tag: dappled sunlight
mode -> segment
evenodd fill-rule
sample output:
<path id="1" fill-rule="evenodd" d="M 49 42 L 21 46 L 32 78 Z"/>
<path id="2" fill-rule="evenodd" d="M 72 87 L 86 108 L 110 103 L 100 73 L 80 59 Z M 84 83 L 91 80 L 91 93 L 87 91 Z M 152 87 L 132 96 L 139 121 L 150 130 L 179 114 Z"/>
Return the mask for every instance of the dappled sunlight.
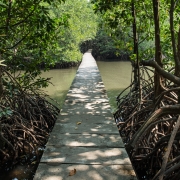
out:
<path id="1" fill-rule="evenodd" d="M 100 101 L 98 101 L 93 103 L 87 102 L 83 102 L 78 104 L 76 103 L 67 103 L 65 107 L 62 108 L 61 113 L 61 114 L 65 115 L 65 113 L 72 114 L 88 114 L 97 115 L 106 114 L 107 117 L 108 115 L 108 114 L 112 116 L 111 112 L 111 108 L 109 104 L 108 103 L 104 103 Z M 97 95 L 97 99 L 100 100 L 100 97 L 99 99 Z M 94 98 L 96 98 L 95 96 Z"/>
<path id="2" fill-rule="evenodd" d="M 59 116 L 52 132 L 41 160 L 41 165 L 35 180 L 43 179 L 44 180 L 64 179 L 69 180 L 69 179 L 78 180 L 120 180 L 118 179 L 127 180 L 135 180 L 135 174 L 131 165 L 131 163 L 127 154 L 115 123 L 112 116 L 111 110 L 105 88 L 100 76 L 96 63 L 89 51 L 83 55 L 83 61 L 78 69 L 77 74 L 69 90 Z"/>
<path id="3" fill-rule="evenodd" d="M 59 123 L 57 122 L 53 130 L 52 135 L 59 133 L 61 134 L 64 133 L 68 132 L 75 133 L 91 133 L 95 132 L 102 133 L 107 133 L 112 134 L 113 131 L 113 133 L 118 135 L 117 127 L 116 126 L 114 122 L 112 121 L 107 122 L 103 122 L 103 118 L 99 116 L 96 116 L 96 118 L 94 120 L 82 119 L 81 118 L 77 119 L 67 122 L 63 123 Z M 102 122 L 97 122 L 98 118 L 102 120 Z M 79 122 L 82 124 L 77 124 Z"/>
<path id="4" fill-rule="evenodd" d="M 101 146 L 112 147 L 124 147 L 124 145 L 121 139 L 116 136 L 118 135 L 111 134 L 90 134 L 86 133 L 78 134 L 72 134 L 68 133 L 61 135 L 63 134 L 57 133 L 58 134 L 52 133 L 47 144 L 48 145 L 56 145 L 54 144 L 61 146 L 78 147 L 76 146 L 87 147 L 97 147 Z M 58 144 L 56 144 L 57 142 L 58 140 Z M 96 133 L 96 131 L 94 132 Z"/>
<path id="5" fill-rule="evenodd" d="M 49 177 L 48 177 L 44 180 L 63 180 L 61 177 L 57 176 L 51 176 Z"/>
<path id="6" fill-rule="evenodd" d="M 108 137 L 110 138 L 111 142 L 114 142 L 112 143 L 117 142 L 117 138 L 113 136 Z"/>
<path id="7" fill-rule="evenodd" d="M 44 153 L 42 158 L 41 160 L 42 162 L 55 163 L 71 163 L 71 162 L 79 164 L 79 163 L 84 164 L 124 164 L 129 165 L 131 164 L 129 159 L 124 148 L 116 148 L 108 147 L 110 148 L 104 147 L 101 148 L 97 147 L 90 147 L 92 148 L 86 147 L 78 147 L 74 148 L 74 147 L 63 146 L 60 148 L 57 146 L 48 146 Z"/>
<path id="8" fill-rule="evenodd" d="M 104 166 L 100 165 L 80 165 L 76 164 L 72 165 L 65 164 L 61 164 L 54 166 L 49 164 L 47 165 L 48 167 L 46 170 L 45 166 L 47 166 L 43 164 L 40 170 L 41 170 L 38 178 L 40 179 L 47 180 L 92 180 L 112 180 L 110 179 L 117 180 L 121 180 L 119 179 L 126 180 L 135 180 L 135 175 L 131 167 L 132 166 L 126 165 L 125 166 L 119 165 L 108 165 Z M 69 176 L 69 172 L 73 170 L 74 169 L 76 169 L 76 173 L 72 176 Z"/>
<path id="9" fill-rule="evenodd" d="M 103 157 L 107 158 L 105 157 L 110 157 L 117 156 L 117 157 L 123 153 L 119 150 L 121 149 L 109 149 L 104 151 L 99 149 L 98 150 L 90 151 L 84 153 L 80 153 L 79 156 L 81 156 L 83 159 L 84 157 L 88 160 L 99 160 L 97 159 Z M 89 156 L 89 153 L 91 153 L 91 156 Z"/>
<path id="10" fill-rule="evenodd" d="M 87 175 L 92 178 L 96 180 L 96 179 L 101 180 L 103 180 L 103 178 L 97 171 L 93 170 L 94 171 L 88 171 L 88 174 Z"/>

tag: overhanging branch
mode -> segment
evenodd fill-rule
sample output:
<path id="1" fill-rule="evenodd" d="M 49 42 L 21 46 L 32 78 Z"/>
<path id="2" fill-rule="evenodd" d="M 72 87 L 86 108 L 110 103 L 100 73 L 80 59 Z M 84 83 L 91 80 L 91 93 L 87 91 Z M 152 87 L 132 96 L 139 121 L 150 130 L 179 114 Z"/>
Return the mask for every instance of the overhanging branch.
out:
<path id="1" fill-rule="evenodd" d="M 156 69 L 154 70 L 158 71 L 156 72 L 165 78 L 169 80 L 178 85 L 180 85 L 180 78 L 166 71 L 159 66 L 156 61 L 152 60 L 147 60 L 149 61 L 141 61 L 141 64 L 145 66 L 150 66 L 154 68 Z"/>

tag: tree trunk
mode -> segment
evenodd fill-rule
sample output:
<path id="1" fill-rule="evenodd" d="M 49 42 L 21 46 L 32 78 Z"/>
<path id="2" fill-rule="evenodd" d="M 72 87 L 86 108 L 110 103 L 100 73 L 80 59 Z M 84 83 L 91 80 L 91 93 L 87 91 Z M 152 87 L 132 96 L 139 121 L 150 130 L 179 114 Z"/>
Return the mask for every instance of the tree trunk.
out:
<path id="1" fill-rule="evenodd" d="M 135 90 L 139 90 L 139 98 L 141 101 L 141 94 L 140 79 L 139 61 L 138 50 L 138 37 L 136 23 L 136 16 L 135 5 L 133 1 L 131 4 L 132 11 L 133 23 L 133 37 L 134 49 L 133 54 L 137 55 L 136 56 L 136 60 L 134 64 L 133 63 L 134 69 L 134 76 Z"/>
<path id="2" fill-rule="evenodd" d="M 6 26 L 5 30 L 6 38 L 8 38 L 9 27 L 10 23 L 11 15 L 12 4 L 12 0 L 9 0 L 8 8 L 7 11 Z M 3 89 L 2 74 L 2 68 L 0 65 L 0 100 L 3 94 Z M 2 54 L 0 54 L 0 61 L 2 57 Z M 5 47 L 5 43 L 4 41 L 4 45 Z"/>
<path id="3" fill-rule="evenodd" d="M 175 36 L 174 29 L 174 14 L 175 4 L 174 0 L 171 0 L 170 16 L 170 25 L 171 39 L 172 43 L 173 53 L 175 64 L 175 75 L 179 77 L 180 77 L 180 61 L 179 57 L 177 53 L 176 46 Z"/>
<path id="4" fill-rule="evenodd" d="M 180 25 L 179 27 L 178 38 L 177 51 L 177 57 L 179 61 L 177 62 L 180 63 Z M 178 93 L 178 102 L 180 105 L 180 90 Z M 180 71 L 180 68 L 178 63 L 178 68 L 176 68 Z M 178 74 L 180 77 L 180 73 L 179 75 L 180 72 Z"/>
<path id="5" fill-rule="evenodd" d="M 0 100 L 3 94 L 3 89 L 2 76 L 2 70 L 0 66 Z"/>
<path id="6" fill-rule="evenodd" d="M 2 75 L 2 67 L 0 65 L 0 101 L 3 94 L 3 88 Z M 1 53 L 0 55 L 0 61 L 1 59 Z"/>
<path id="7" fill-rule="evenodd" d="M 154 16 L 155 32 L 155 60 L 161 68 L 163 67 L 162 60 L 161 44 L 160 41 L 160 33 L 159 16 L 159 4 L 160 4 L 159 0 L 153 0 L 153 8 Z M 162 82 L 162 77 L 158 74 L 156 70 L 155 71 L 154 81 L 155 85 L 155 99 L 160 94 L 162 90 L 161 86 Z"/>
<path id="8" fill-rule="evenodd" d="M 170 15 L 170 25 L 171 39 L 172 43 L 173 53 L 175 64 L 175 74 L 176 76 L 180 77 L 180 29 L 179 27 L 178 40 L 178 45 L 176 46 L 177 43 L 175 39 L 174 24 L 174 12 L 176 4 L 175 4 L 174 0 L 171 0 Z M 178 96 L 178 103 L 180 103 L 180 92 L 179 90 L 177 94 Z"/>
<path id="9" fill-rule="evenodd" d="M 178 49 L 177 54 L 179 61 L 180 59 L 180 25 L 179 28 L 178 36 L 178 40 L 177 51 Z"/>

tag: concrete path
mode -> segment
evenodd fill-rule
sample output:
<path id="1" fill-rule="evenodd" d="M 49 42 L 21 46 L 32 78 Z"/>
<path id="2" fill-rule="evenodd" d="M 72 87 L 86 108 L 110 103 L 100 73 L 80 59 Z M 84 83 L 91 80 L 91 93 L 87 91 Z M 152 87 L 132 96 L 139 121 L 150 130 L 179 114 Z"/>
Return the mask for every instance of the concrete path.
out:
<path id="1" fill-rule="evenodd" d="M 118 130 L 112 116 L 110 107 L 104 85 L 101 78 L 98 68 L 94 59 L 90 51 L 84 54 L 83 59 L 68 93 L 63 107 L 50 137 L 40 163 L 35 175 L 34 180 L 135 180 L 136 178 L 133 168 L 126 152 L 122 141 L 119 135 Z"/>

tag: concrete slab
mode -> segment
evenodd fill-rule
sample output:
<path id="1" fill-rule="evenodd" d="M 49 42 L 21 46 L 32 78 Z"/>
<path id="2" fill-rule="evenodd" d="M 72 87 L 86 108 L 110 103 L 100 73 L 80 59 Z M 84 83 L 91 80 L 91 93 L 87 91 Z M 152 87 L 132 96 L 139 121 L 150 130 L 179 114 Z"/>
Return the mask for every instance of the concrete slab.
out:
<path id="1" fill-rule="evenodd" d="M 100 98 L 104 99 L 102 98 L 108 98 L 106 94 L 101 94 L 103 95 L 93 93 L 92 95 L 92 93 L 84 94 L 76 94 L 68 93 L 66 97 L 66 98 L 70 98 L 74 99 L 72 98 L 77 99 L 91 99 L 89 100 L 94 99 L 102 99 Z"/>
<path id="2" fill-rule="evenodd" d="M 95 89 L 90 90 L 87 88 L 79 87 L 81 88 L 71 88 L 68 92 L 68 93 L 77 94 L 96 94 L 103 95 L 107 92 L 106 91 L 104 88 L 100 89 L 93 90 Z"/>
<path id="3" fill-rule="evenodd" d="M 39 168 L 38 166 L 38 171 L 39 173 L 35 175 L 34 180 L 137 180 L 135 174 L 131 165 L 89 165 L 69 164 L 58 164 L 54 165 L 50 164 L 42 164 Z M 70 171 L 74 170 L 75 168 L 76 170 L 76 174 L 72 176 L 69 176 Z"/>
<path id="4" fill-rule="evenodd" d="M 91 115 L 89 114 L 94 115 L 111 116 L 112 118 L 111 108 L 109 104 L 105 103 L 97 103 L 83 102 L 81 103 L 74 103 L 76 104 L 70 103 L 65 103 L 61 110 L 61 114 L 64 114 L 65 113 L 69 115 L 73 114 L 74 115 L 78 114 L 79 115 L 84 114 Z"/>
<path id="5" fill-rule="evenodd" d="M 60 134 L 68 132 L 69 133 L 89 133 L 93 134 L 95 133 L 100 134 L 104 133 L 109 134 L 116 134 L 118 135 L 119 133 L 117 128 L 116 125 L 111 122 L 101 123 L 95 122 L 97 123 L 90 121 L 78 121 L 74 123 L 71 122 L 67 123 L 56 123 L 51 134 L 57 133 L 61 133 Z M 78 125 L 76 125 L 80 122 L 82 123 Z"/>
<path id="6" fill-rule="evenodd" d="M 77 78 L 76 77 L 73 81 L 73 85 L 75 83 L 80 83 L 78 84 L 83 83 L 85 83 L 86 85 L 86 83 L 90 85 L 94 85 L 91 83 L 97 83 L 95 84 L 101 83 L 102 85 L 102 81 L 101 77 L 97 78 L 99 77 L 94 77 L 94 78 L 90 76 L 90 77 L 87 78 L 86 76 L 86 78 L 81 76 Z"/>
<path id="7" fill-rule="evenodd" d="M 108 116 L 112 115 L 110 105 L 106 103 L 102 103 L 101 105 L 98 103 L 79 103 L 75 104 L 66 104 L 62 107 L 61 112 L 61 114 L 65 114 L 64 113 L 71 115 L 72 114 L 76 115 L 75 114 L 81 115 L 79 114 L 84 114 L 99 115 Z"/>
<path id="8" fill-rule="evenodd" d="M 91 77 L 94 78 L 92 79 L 97 78 L 102 80 L 101 76 L 99 72 L 90 72 L 80 71 L 82 72 L 77 72 L 75 79 L 78 79 L 80 77 L 85 77 L 89 78 Z"/>
<path id="9" fill-rule="evenodd" d="M 97 115 L 102 116 L 109 116 L 110 114 L 110 112 L 102 111 L 90 111 L 86 110 L 84 111 L 80 111 L 70 110 L 72 111 L 69 110 L 65 111 L 67 110 L 63 109 L 62 108 L 61 115 L 69 115 L 67 114 L 71 115 L 75 114 L 73 115 L 92 115 L 99 116 Z"/>
<path id="10" fill-rule="evenodd" d="M 91 69 L 85 68 L 84 67 L 85 70 L 82 69 L 84 68 L 79 68 L 77 71 L 77 75 L 81 73 L 88 74 L 89 72 L 89 71 L 94 70 L 92 71 L 96 70 L 96 72 L 91 72 L 90 71 L 91 75 L 94 75 L 99 74 L 100 75 L 99 69 L 96 67 L 96 69 L 94 68 L 89 68 Z"/>
<path id="11" fill-rule="evenodd" d="M 79 122 L 91 123 L 89 122 L 96 123 L 102 123 L 107 122 L 112 123 L 112 127 L 114 122 L 115 123 L 113 118 L 112 115 L 112 114 L 109 116 L 101 116 L 87 115 L 89 116 L 85 115 L 59 115 L 56 121 L 56 123 L 63 123 L 61 124 L 68 123 L 75 123 L 81 121 Z"/>
<path id="12" fill-rule="evenodd" d="M 125 165 L 131 165 L 131 163 L 127 154 L 124 148 L 113 148 L 101 147 L 103 148 L 97 147 L 66 147 L 60 146 L 54 145 L 56 146 L 48 146 L 45 150 L 41 159 L 41 163 L 58 163 L 62 164 L 66 163 L 81 164 L 101 164 L 116 165 L 114 164 L 120 165 L 124 164 Z"/>
<path id="13" fill-rule="evenodd" d="M 95 90 L 93 91 L 100 89 L 105 89 L 104 84 L 103 85 L 102 81 L 98 80 L 90 80 L 86 81 L 81 79 L 82 80 L 76 80 L 76 78 L 72 84 L 71 83 L 70 89 L 73 88 L 79 88 L 83 89 L 82 88 L 86 89 L 89 88 L 91 90 Z"/>
<path id="14" fill-rule="evenodd" d="M 84 74 L 86 73 L 82 74 L 84 73 L 79 73 L 78 75 L 77 73 L 75 80 L 91 80 L 98 81 L 102 81 L 102 79 L 100 75 L 101 74 L 97 74 L 91 75 L 91 73 Z"/>
<path id="15" fill-rule="evenodd" d="M 75 88 L 86 89 L 90 89 L 88 90 L 94 91 L 96 89 L 104 89 L 104 86 L 100 84 L 96 85 L 95 83 L 97 82 L 92 82 L 92 84 L 88 84 L 84 85 L 81 83 L 76 83 L 72 84 L 70 88 Z"/>
<path id="16" fill-rule="evenodd" d="M 101 103 L 108 102 L 110 101 L 106 98 L 96 99 L 89 99 L 85 98 L 83 99 L 79 99 L 67 97 L 66 96 L 65 103 L 77 103 L 88 102 L 92 102 L 97 103 L 95 102 L 99 103 L 103 102 Z"/>
<path id="17" fill-rule="evenodd" d="M 83 81 L 87 81 L 92 82 L 90 81 L 98 82 L 102 82 L 102 80 L 101 76 L 97 74 L 95 75 L 91 75 L 91 73 L 83 75 L 83 73 L 80 74 L 80 72 L 76 77 L 73 82 L 81 81 L 79 82 Z"/>
<path id="18" fill-rule="evenodd" d="M 56 145 L 57 146 L 67 146 L 78 147 L 76 146 L 83 147 L 120 147 L 120 148 L 124 147 L 124 145 L 121 138 L 120 138 L 118 134 L 114 135 L 115 134 L 94 134 L 82 133 L 78 134 L 66 133 L 62 135 L 63 134 L 55 133 L 57 134 L 54 133 L 50 135 L 47 145 L 48 146 Z"/>
<path id="19" fill-rule="evenodd" d="M 77 108 L 78 110 L 78 108 L 92 110 L 97 110 L 95 109 L 100 110 L 107 110 L 107 111 L 111 110 L 111 108 L 109 104 L 109 103 L 93 102 L 83 102 L 81 103 L 74 103 L 76 104 L 68 103 L 64 103 L 63 108 L 73 109 Z"/>

